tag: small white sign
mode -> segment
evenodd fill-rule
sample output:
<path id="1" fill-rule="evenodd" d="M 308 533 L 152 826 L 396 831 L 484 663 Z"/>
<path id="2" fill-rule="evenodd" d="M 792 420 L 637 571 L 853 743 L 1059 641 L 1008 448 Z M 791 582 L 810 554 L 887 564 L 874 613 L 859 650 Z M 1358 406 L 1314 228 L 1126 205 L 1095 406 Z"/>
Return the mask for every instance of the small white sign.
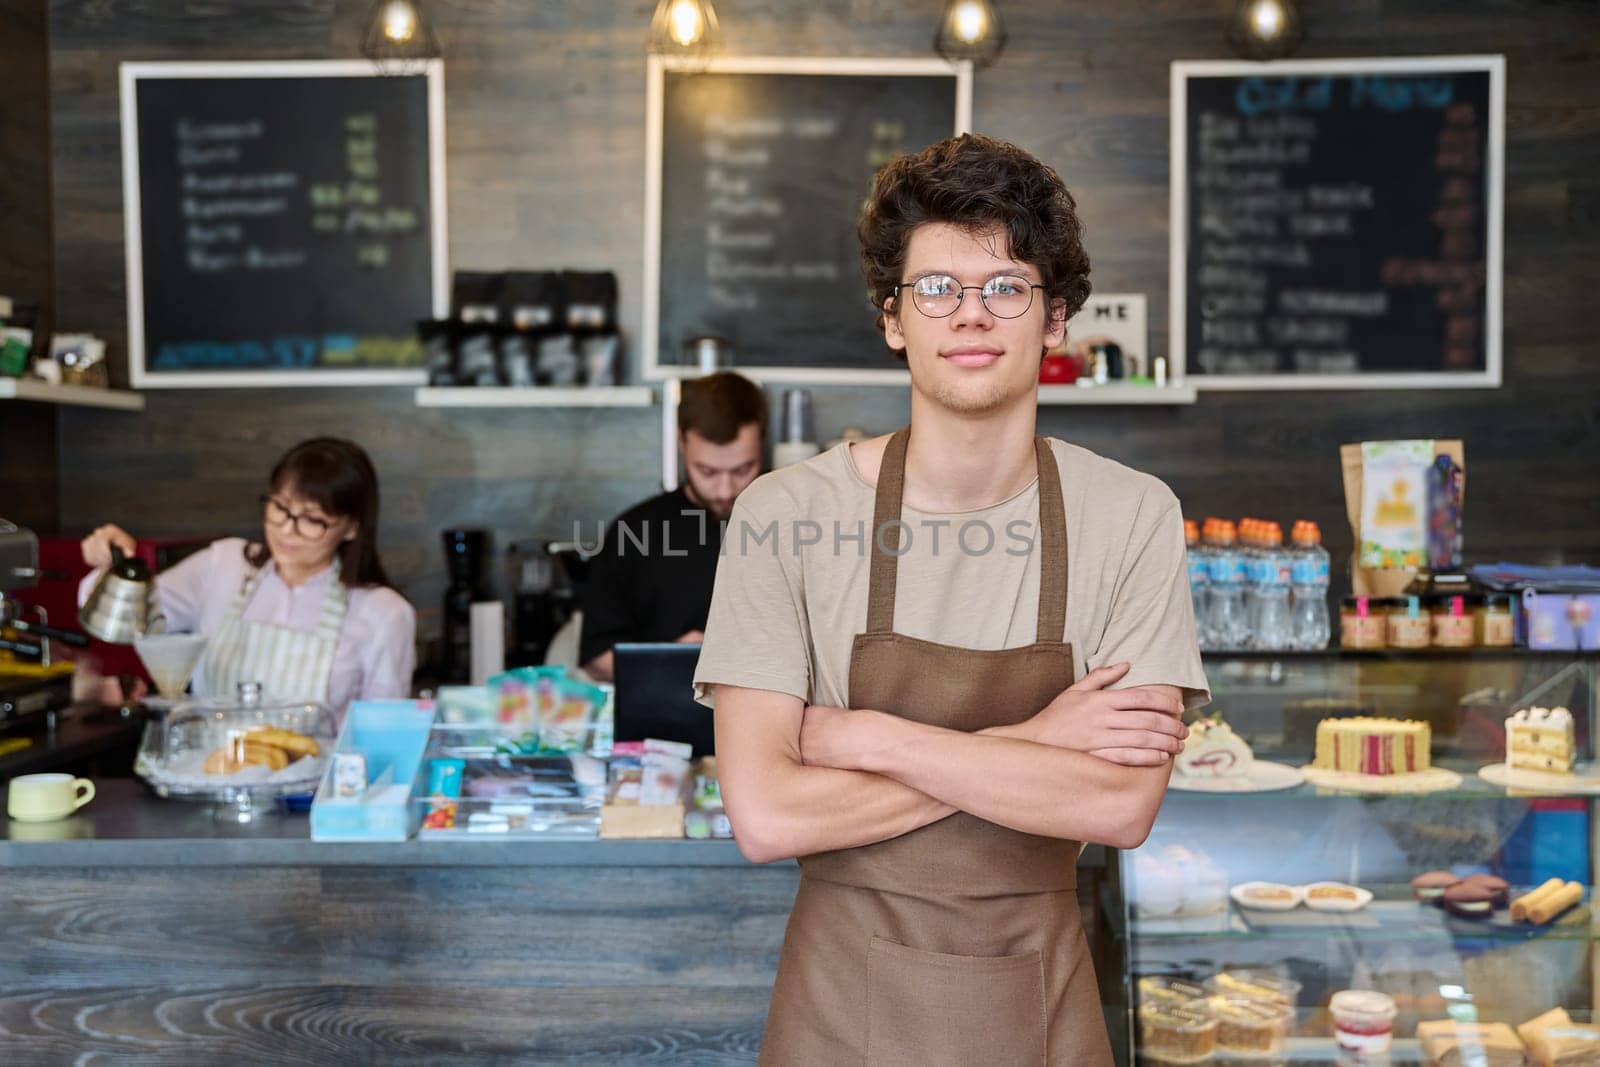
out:
<path id="1" fill-rule="evenodd" d="M 1120 349 L 1123 363 L 1122 377 L 1151 377 L 1147 323 L 1147 301 L 1145 293 L 1093 295 L 1069 322 L 1063 350 L 1067 355 L 1077 358 L 1086 369 L 1092 367 L 1090 346 L 1113 343 Z"/>

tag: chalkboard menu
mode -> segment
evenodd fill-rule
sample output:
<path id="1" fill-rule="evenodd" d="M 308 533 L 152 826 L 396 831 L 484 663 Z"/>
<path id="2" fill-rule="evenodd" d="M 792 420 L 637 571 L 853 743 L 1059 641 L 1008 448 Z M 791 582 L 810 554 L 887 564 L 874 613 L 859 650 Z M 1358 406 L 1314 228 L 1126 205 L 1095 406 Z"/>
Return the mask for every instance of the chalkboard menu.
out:
<path id="1" fill-rule="evenodd" d="M 650 73 L 648 214 L 643 362 L 648 378 L 680 374 L 683 345 L 695 336 L 718 336 L 732 343 L 735 367 L 765 381 L 836 381 L 903 380 L 904 374 L 887 352 L 860 270 L 855 221 L 876 173 L 887 161 L 965 130 L 970 109 L 970 68 L 934 60 L 822 60 L 726 59 L 699 70 L 676 69 L 669 60 L 652 57 Z"/>
<path id="2" fill-rule="evenodd" d="M 122 89 L 130 370 L 135 387 L 411 383 L 425 381 L 415 323 L 447 311 L 443 173 L 442 69 L 437 62 L 415 75 L 381 77 L 366 62 L 124 63 Z"/>
<path id="3" fill-rule="evenodd" d="M 1174 366 L 1201 388 L 1360 388 L 1496 386 L 1500 383 L 1501 246 L 1504 72 L 1502 56 L 1283 62 L 1266 64 L 1183 62 L 1172 65 L 1173 205 L 1171 344 Z"/>

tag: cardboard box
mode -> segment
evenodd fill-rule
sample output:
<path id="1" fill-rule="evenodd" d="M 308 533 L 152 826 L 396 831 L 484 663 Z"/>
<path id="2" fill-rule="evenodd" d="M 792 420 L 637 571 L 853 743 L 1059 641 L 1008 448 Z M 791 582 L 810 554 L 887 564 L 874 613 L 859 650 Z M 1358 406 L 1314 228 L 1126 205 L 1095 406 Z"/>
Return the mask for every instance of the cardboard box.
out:
<path id="1" fill-rule="evenodd" d="M 605 804 L 601 810 L 600 838 L 607 839 L 649 838 L 654 839 L 683 839 L 685 807 L 682 803 L 668 805 Z"/>

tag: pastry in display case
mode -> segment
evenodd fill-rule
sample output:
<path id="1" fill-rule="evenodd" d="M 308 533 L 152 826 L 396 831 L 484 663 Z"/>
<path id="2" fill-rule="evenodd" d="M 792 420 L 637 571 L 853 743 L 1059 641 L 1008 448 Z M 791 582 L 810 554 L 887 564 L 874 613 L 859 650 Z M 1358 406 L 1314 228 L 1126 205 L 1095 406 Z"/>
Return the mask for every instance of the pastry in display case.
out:
<path id="1" fill-rule="evenodd" d="M 234 698 L 201 698 L 177 704 L 168 714 L 146 723 L 134 770 L 158 796 L 225 804 L 234 818 L 249 821 L 261 803 L 315 792 L 337 732 L 336 718 L 325 707 L 311 702 L 266 702 L 258 683 L 241 683 Z"/>
<path id="2" fill-rule="evenodd" d="M 1115 859 L 1118 885 L 1105 893 L 1111 977 L 1104 982 L 1118 1063 L 1276 1063 L 1595 1064 L 1599 1067 L 1600 925 L 1590 907 L 1595 876 L 1595 796 L 1583 777 L 1595 742 L 1600 653 L 1512 649 L 1213 653 L 1205 657 L 1215 703 L 1227 709 L 1226 733 L 1202 726 L 1198 773 L 1223 778 L 1238 758 L 1205 759 L 1208 751 L 1249 750 L 1247 767 L 1277 761 L 1306 770 L 1303 784 L 1269 793 L 1170 790 L 1147 842 Z M 1203 917 L 1186 915 L 1184 903 L 1208 872 L 1224 872 L 1229 890 L 1221 913 Z M 1476 772 L 1491 766 L 1562 777 L 1564 783 L 1525 789 Z"/>

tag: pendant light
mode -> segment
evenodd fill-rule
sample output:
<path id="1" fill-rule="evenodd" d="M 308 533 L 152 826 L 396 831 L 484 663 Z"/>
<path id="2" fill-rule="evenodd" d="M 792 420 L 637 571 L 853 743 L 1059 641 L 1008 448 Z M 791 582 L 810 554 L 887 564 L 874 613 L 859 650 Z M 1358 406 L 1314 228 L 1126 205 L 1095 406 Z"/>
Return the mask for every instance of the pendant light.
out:
<path id="1" fill-rule="evenodd" d="M 423 12 L 420 0 L 376 0 L 369 13 L 361 47 L 362 52 L 384 74 L 405 74 L 418 72 L 428 61 L 439 57 L 440 50 L 431 26 Z"/>
<path id="2" fill-rule="evenodd" d="M 1227 31 L 1228 41 L 1237 54 L 1249 59 L 1262 60 L 1281 59 L 1293 53 L 1303 40 L 1303 27 L 1295 0 L 1239 0 L 1229 21 Z"/>
<path id="3" fill-rule="evenodd" d="M 992 0 L 947 0 L 935 38 L 935 49 L 941 56 L 953 61 L 970 61 L 977 67 L 985 67 L 993 63 L 1004 47 L 1006 35 L 1002 19 Z"/>
<path id="4" fill-rule="evenodd" d="M 721 37 L 717 17 L 711 0 L 658 0 L 650 27 L 648 48 L 651 53 L 694 60 L 706 60 L 721 47 Z"/>

